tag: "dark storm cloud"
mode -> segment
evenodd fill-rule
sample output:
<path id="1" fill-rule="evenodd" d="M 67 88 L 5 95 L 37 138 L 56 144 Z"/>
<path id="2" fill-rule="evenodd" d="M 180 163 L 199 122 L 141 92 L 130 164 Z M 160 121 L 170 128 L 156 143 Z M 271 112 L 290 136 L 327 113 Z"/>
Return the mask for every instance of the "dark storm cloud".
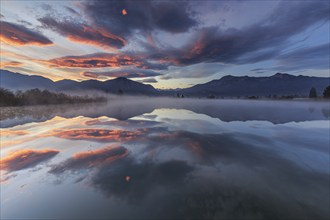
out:
<path id="1" fill-rule="evenodd" d="M 110 31 L 119 35 L 128 36 L 137 31 L 148 32 L 154 30 L 162 30 L 173 33 L 185 32 L 197 24 L 197 21 L 193 18 L 192 13 L 189 9 L 186 2 L 180 2 L 176 1 L 172 2 L 160 1 L 153 1 L 149 0 L 145 1 L 130 1 L 122 0 L 120 1 L 87 1 L 81 4 L 85 12 L 95 24 L 105 26 Z M 124 9 L 126 13 L 122 13 Z"/>
<path id="2" fill-rule="evenodd" d="M 182 48 L 178 49 L 171 49 L 155 52 L 151 51 L 149 58 L 169 62 L 175 65 L 183 66 L 203 62 L 209 63 L 213 62 L 234 63 L 246 64 L 247 63 L 253 63 L 274 58 L 281 54 L 281 52 L 288 44 L 290 38 L 295 35 L 305 30 L 309 27 L 318 23 L 329 21 L 329 2 L 325 1 L 321 2 L 282 2 L 274 12 L 269 17 L 258 23 L 240 29 L 230 28 L 223 31 L 217 27 L 208 27 L 200 29 L 192 41 Z"/>
<path id="3" fill-rule="evenodd" d="M 46 16 L 39 19 L 43 26 L 53 30 L 73 41 L 104 47 L 120 49 L 129 43 L 134 42 L 133 36 L 144 36 L 149 43 L 144 42 L 144 51 L 122 51 L 117 54 L 91 54 L 83 56 L 70 56 L 57 58 L 49 61 L 50 65 L 57 67 L 93 68 L 131 66 L 142 69 L 165 70 L 172 66 L 191 68 L 193 71 L 179 71 L 168 73 L 161 79 L 180 78 L 195 78 L 211 76 L 220 70 L 208 67 L 199 71 L 194 70 L 194 64 L 205 64 L 216 63 L 220 66 L 227 64 L 249 64 L 269 60 L 274 60 L 281 56 L 287 48 L 293 45 L 291 39 L 314 25 L 329 22 L 329 1 L 280 2 L 273 12 L 262 20 L 253 24 L 239 28 L 227 28 L 216 26 L 204 26 L 196 20 L 200 14 L 192 10 L 199 4 L 192 4 L 188 2 L 152 1 L 124 1 L 86 1 L 80 3 L 80 10 L 88 20 L 84 21 L 71 18 L 54 18 Z M 193 26 L 195 30 L 185 45 L 178 48 L 160 44 L 160 39 L 153 39 L 155 31 L 161 30 L 173 33 L 188 33 Z M 84 74 L 90 77 L 98 76 L 91 71 Z M 98 75 L 110 75 L 115 74 L 102 72 Z M 310 62 L 306 62 L 306 68 L 310 67 Z M 129 76 L 135 73 L 124 73 Z"/>
<path id="4" fill-rule="evenodd" d="M 101 76 L 112 77 L 121 77 L 132 78 L 136 78 L 149 77 L 162 75 L 159 73 L 151 70 L 137 69 L 121 69 L 119 70 L 103 72 L 93 72 L 87 71 L 82 73 L 83 76 L 91 78 L 97 78 Z"/>
<path id="5" fill-rule="evenodd" d="M 187 32 L 189 29 L 197 24 L 197 21 L 191 17 L 191 16 L 188 12 L 187 7 L 187 3 L 175 2 L 158 2 L 154 7 L 152 13 L 153 11 L 153 19 L 155 22 L 156 27 L 162 30 L 167 31 L 173 33 Z"/>
<path id="6" fill-rule="evenodd" d="M 55 18 L 48 15 L 38 19 L 42 24 L 44 28 L 50 29 L 66 37 L 72 41 L 104 47 L 119 49 L 127 44 L 127 40 L 136 30 L 143 34 L 155 30 L 162 30 L 173 33 L 178 33 L 187 31 L 192 27 L 196 25 L 197 21 L 193 19 L 185 3 L 179 2 L 169 2 L 147 1 L 137 2 L 120 0 L 122 1 L 90 1 L 82 2 L 81 6 L 84 13 L 89 19 L 84 22 L 77 11 L 69 7 L 65 7 L 67 11 L 74 15 L 79 16 L 79 20 L 71 18 Z"/>
<path id="7" fill-rule="evenodd" d="M 308 69 L 329 69 L 330 67 L 329 59 L 330 51 L 330 44 L 326 42 L 326 44 L 319 45 L 312 47 L 307 47 L 296 50 L 293 51 L 282 55 L 277 58 L 280 64 L 280 66 L 276 67 L 276 70 L 287 71 L 291 70 Z"/>
<path id="8" fill-rule="evenodd" d="M 127 42 L 122 37 L 115 35 L 109 31 L 101 27 L 97 26 L 91 26 L 77 22 L 66 20 L 61 21 L 51 17 L 42 17 L 44 18 L 37 19 L 42 23 L 43 27 L 51 29 L 56 32 L 68 38 L 69 40 L 81 43 L 104 47 L 116 48 L 117 49 L 123 47 Z"/>
<path id="9" fill-rule="evenodd" d="M 0 165 L 1 170 L 6 170 L 10 172 L 33 167 L 53 157 L 59 153 L 59 151 L 58 150 L 50 149 L 39 150 L 29 149 L 24 149 L 15 152 L 5 157 L 1 158 Z"/>
<path id="10" fill-rule="evenodd" d="M 12 23 L 4 21 L 0 21 L 1 30 L 0 37 L 1 41 L 3 41 L 9 44 L 17 46 L 28 45 L 35 45 L 40 46 L 49 45 L 53 44 L 51 40 L 36 31 L 29 29 L 22 25 Z"/>

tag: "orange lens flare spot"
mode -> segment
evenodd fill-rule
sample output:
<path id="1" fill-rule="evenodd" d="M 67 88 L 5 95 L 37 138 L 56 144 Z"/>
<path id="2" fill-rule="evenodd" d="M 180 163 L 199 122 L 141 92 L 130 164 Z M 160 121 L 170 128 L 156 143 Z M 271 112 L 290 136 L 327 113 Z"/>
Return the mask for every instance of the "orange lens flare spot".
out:
<path id="1" fill-rule="evenodd" d="M 126 182 L 130 182 L 131 178 L 130 176 L 126 176 L 125 179 Z"/>
<path id="2" fill-rule="evenodd" d="M 127 15 L 127 13 L 126 9 L 122 9 L 122 15 Z"/>

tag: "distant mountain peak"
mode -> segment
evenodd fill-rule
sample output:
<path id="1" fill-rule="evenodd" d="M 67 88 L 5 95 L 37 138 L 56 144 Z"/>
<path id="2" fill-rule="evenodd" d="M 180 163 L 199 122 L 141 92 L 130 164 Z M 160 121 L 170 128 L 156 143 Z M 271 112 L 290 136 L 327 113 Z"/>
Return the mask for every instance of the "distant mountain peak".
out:
<path id="1" fill-rule="evenodd" d="M 230 78 L 235 76 L 228 74 L 230 75 L 226 75 L 222 77 L 224 78 Z"/>
<path id="2" fill-rule="evenodd" d="M 293 77 L 295 76 L 285 73 L 277 73 L 274 75 L 270 77 L 276 77 L 280 78 L 285 77 Z"/>
<path id="3" fill-rule="evenodd" d="M 236 78 L 235 76 L 231 75 L 226 75 L 221 78 L 219 79 L 224 80 L 228 80 Z"/>
<path id="4" fill-rule="evenodd" d="M 113 80 L 120 81 L 132 81 L 130 80 L 125 77 L 118 77 Z"/>

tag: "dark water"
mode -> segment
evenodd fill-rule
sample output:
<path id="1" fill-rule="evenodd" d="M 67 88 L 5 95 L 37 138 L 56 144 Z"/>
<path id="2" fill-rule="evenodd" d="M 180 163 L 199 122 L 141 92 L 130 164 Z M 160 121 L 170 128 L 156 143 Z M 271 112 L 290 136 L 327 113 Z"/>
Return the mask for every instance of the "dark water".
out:
<path id="1" fill-rule="evenodd" d="M 67 106 L 45 106 L 1 109 L 1 219 L 190 219 L 329 219 L 329 102 L 297 101 L 202 100 L 176 99 L 128 98 L 124 100 L 113 100 L 106 104 Z"/>

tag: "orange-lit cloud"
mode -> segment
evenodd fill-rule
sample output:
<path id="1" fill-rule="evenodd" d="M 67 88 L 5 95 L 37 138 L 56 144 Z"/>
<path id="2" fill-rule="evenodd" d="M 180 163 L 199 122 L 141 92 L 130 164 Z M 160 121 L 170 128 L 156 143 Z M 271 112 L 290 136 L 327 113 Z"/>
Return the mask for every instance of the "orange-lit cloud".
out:
<path id="1" fill-rule="evenodd" d="M 4 130 L 0 132 L 1 136 L 16 136 L 28 134 L 28 132 L 23 130 Z"/>
<path id="2" fill-rule="evenodd" d="M 90 78 L 96 79 L 100 76 L 104 76 L 102 75 L 100 75 L 96 73 L 92 72 L 82 72 L 81 75 L 85 77 Z"/>
<path id="3" fill-rule="evenodd" d="M 97 141 L 101 142 L 118 141 L 129 141 L 139 137 L 142 136 L 145 131 L 145 129 L 140 129 L 133 131 L 116 130 L 96 129 L 79 129 L 77 130 L 68 130 L 56 132 L 50 135 L 52 135 L 56 137 L 73 140 L 82 140 Z"/>
<path id="4" fill-rule="evenodd" d="M 105 29 L 101 27 L 92 27 L 85 24 L 75 22 L 67 21 L 68 20 L 63 21 L 59 21 L 53 18 L 49 17 L 43 17 L 38 20 L 42 23 L 44 27 L 49 28 L 68 38 L 70 40 L 75 42 L 93 45 L 102 47 L 106 47 L 118 49 L 126 45 L 127 41 L 123 38 L 110 32 L 110 31 Z"/>
<path id="5" fill-rule="evenodd" d="M 149 62 L 145 59 L 145 55 L 141 54 L 110 53 L 95 53 L 79 56 L 68 56 L 56 58 L 48 60 L 32 60 L 40 64 L 45 65 L 51 68 L 112 68 L 125 67 L 127 68 L 117 73 L 122 72 L 128 74 L 152 75 L 160 75 L 157 73 L 147 69 L 160 70 L 167 69 L 167 65 L 159 63 L 153 63 Z M 94 73 L 88 71 L 85 75 L 94 76 Z"/>
<path id="6" fill-rule="evenodd" d="M 67 170 L 76 170 L 86 168 L 84 169 L 95 167 L 105 163 L 107 164 L 113 162 L 117 160 L 125 157 L 128 155 L 128 151 L 125 147 L 119 146 L 111 146 L 104 148 L 75 154 L 69 159 L 65 161 L 60 164 L 53 167 L 50 171 L 52 173 L 61 173 Z"/>
<path id="7" fill-rule="evenodd" d="M 59 67 L 80 68 L 95 68 L 114 67 L 129 66 L 129 65 L 141 67 L 143 66 L 143 62 L 137 59 L 127 55 L 122 54 L 100 53 L 95 53 L 97 54 L 93 54 L 82 56 L 69 56 L 57 58 L 46 61 L 43 62 L 51 67 Z"/>
<path id="8" fill-rule="evenodd" d="M 205 46 L 204 47 L 204 42 L 202 40 L 198 40 L 200 41 L 195 42 L 195 44 L 191 46 L 191 47 L 188 53 L 188 57 L 191 57 L 196 55 L 200 55 L 202 53 Z"/>
<path id="9" fill-rule="evenodd" d="M 0 40 L 8 44 L 16 46 L 29 45 L 34 45 L 38 46 L 51 45 L 53 44 L 51 40 L 39 33 L 35 31 L 29 29 L 21 25 L 11 23 L 3 21 L 0 22 L 1 27 Z"/>
<path id="10" fill-rule="evenodd" d="M 3 158 L 1 158 L 0 165 L 0 169 L 3 170 L 11 171 L 15 171 L 28 168 L 33 167 L 37 165 L 41 162 L 45 161 L 53 157 L 59 153 L 59 151 L 58 150 L 50 149 L 37 150 L 33 149 L 24 149 L 12 153 L 7 156 Z"/>
<path id="11" fill-rule="evenodd" d="M 11 67 L 15 67 L 24 65 L 23 64 L 23 63 L 16 61 L 10 61 L 6 62 L 1 62 L 0 64 L 0 68 Z"/>
<path id="12" fill-rule="evenodd" d="M 91 36 L 88 38 L 83 35 L 68 35 L 67 37 L 69 40 L 81 43 L 93 45 L 103 47 L 108 47 L 112 48 L 113 43 L 108 42 L 106 41 L 116 42 L 116 43 L 121 46 L 116 46 L 115 48 L 121 47 L 127 44 L 126 40 L 125 39 L 115 35 L 105 30 L 100 29 L 98 30 L 87 26 L 83 26 L 83 31 L 85 34 Z M 94 40 L 95 38 L 99 38 L 98 40 Z"/>

